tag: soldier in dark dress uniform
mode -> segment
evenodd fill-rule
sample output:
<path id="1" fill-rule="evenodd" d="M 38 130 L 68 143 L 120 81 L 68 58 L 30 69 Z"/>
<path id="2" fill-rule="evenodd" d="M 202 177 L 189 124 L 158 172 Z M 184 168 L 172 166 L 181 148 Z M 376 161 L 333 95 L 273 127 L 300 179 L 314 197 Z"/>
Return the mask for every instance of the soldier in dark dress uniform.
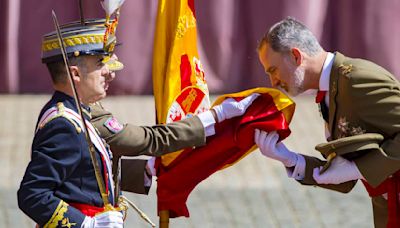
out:
<path id="1" fill-rule="evenodd" d="M 41 227 L 119 227 L 123 227 L 122 213 L 118 211 L 104 211 L 104 203 L 98 186 L 89 152 L 89 147 L 85 137 L 83 125 L 74 100 L 72 90 L 58 44 L 57 36 L 55 32 L 43 36 L 43 52 L 42 61 L 46 63 L 52 78 L 55 91 L 50 101 L 45 105 L 40 113 L 32 146 L 31 160 L 27 168 L 18 193 L 18 199 L 19 207 Z M 105 29 L 104 22 L 83 25 L 77 24 L 66 26 L 61 30 L 71 65 L 70 70 L 74 80 L 87 126 L 90 138 L 96 150 L 95 157 L 100 167 L 101 176 L 105 183 L 105 190 L 111 205 L 115 205 L 114 198 L 114 184 L 112 179 L 111 162 L 112 154 L 89 121 L 91 117 L 88 105 L 106 96 L 106 87 L 110 79 L 107 59 L 111 53 L 103 49 L 103 40 Z M 100 212 L 104 213 L 95 215 Z"/>

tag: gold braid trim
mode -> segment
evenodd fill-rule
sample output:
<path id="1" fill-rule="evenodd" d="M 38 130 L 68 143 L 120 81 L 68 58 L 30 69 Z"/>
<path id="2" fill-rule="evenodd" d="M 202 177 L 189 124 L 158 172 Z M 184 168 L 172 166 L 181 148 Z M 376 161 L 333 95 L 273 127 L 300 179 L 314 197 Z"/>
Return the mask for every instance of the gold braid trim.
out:
<path id="1" fill-rule="evenodd" d="M 68 210 L 68 206 L 70 206 L 65 202 L 61 200 L 53 214 L 51 218 L 44 226 L 44 228 L 54 228 L 59 227 L 60 224 L 62 228 L 63 227 L 71 227 L 76 225 L 76 223 L 70 223 L 68 218 L 65 218 L 64 215 Z M 58 223 L 62 222 L 61 223 L 61 224 Z"/>
<path id="2" fill-rule="evenodd" d="M 50 118 L 44 123 L 42 123 L 39 127 L 39 129 L 41 129 L 48 123 L 53 120 L 57 118 L 62 117 L 66 119 L 73 124 L 78 134 L 79 134 L 83 131 L 82 130 L 75 121 L 65 115 L 64 116 L 65 108 L 65 107 L 63 103 L 62 102 L 58 102 L 57 104 L 58 112 L 57 114 Z"/>
<path id="3" fill-rule="evenodd" d="M 78 45 L 87 44 L 94 44 L 103 43 L 103 36 L 105 35 L 99 34 L 89 34 L 91 35 L 86 35 L 82 36 L 82 35 L 68 37 L 63 39 L 65 47 L 69 47 Z M 60 49 L 59 42 L 56 38 L 51 40 L 47 40 L 43 42 L 42 47 L 42 51 L 47 52 L 45 51 L 50 51 L 54 49 Z"/>

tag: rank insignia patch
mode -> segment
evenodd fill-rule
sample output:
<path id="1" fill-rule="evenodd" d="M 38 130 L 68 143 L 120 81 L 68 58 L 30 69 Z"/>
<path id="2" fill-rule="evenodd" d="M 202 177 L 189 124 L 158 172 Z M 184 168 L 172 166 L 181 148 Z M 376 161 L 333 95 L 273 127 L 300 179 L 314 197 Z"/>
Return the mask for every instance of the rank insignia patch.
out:
<path id="1" fill-rule="evenodd" d="M 108 118 L 106 122 L 104 124 L 105 127 L 109 130 L 114 133 L 118 133 L 119 132 L 123 129 L 123 125 L 119 123 L 117 119 L 113 117 L 109 117 L 111 118 Z"/>

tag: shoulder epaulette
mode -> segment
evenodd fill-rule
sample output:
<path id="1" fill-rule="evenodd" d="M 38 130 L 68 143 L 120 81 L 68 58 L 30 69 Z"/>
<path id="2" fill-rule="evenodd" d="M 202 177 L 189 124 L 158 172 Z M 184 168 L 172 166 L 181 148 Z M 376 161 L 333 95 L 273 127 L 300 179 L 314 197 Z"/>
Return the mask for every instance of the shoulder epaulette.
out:
<path id="1" fill-rule="evenodd" d="M 353 65 L 351 64 L 346 65 L 342 64 L 339 67 L 339 73 L 344 76 L 347 77 L 349 77 L 349 75 L 353 70 Z"/>
<path id="2" fill-rule="evenodd" d="M 48 123 L 53 120 L 57 118 L 62 117 L 66 119 L 73 124 L 78 134 L 82 132 L 82 130 L 80 126 L 71 118 L 67 115 L 65 115 L 65 107 L 63 103 L 62 102 L 58 102 L 56 106 L 49 109 L 43 114 L 41 119 L 38 124 L 37 131 L 41 129 Z"/>

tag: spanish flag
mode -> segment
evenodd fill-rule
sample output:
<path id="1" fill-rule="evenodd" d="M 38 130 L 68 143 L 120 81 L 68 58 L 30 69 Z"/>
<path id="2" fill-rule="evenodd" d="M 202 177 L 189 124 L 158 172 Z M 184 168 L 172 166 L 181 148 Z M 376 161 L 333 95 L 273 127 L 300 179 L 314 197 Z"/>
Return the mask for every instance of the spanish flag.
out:
<path id="1" fill-rule="evenodd" d="M 192 149 L 192 148 L 166 155 L 157 161 L 158 179 L 157 193 L 158 197 L 158 211 L 169 211 L 169 217 L 189 216 L 189 212 L 186 206 L 186 201 L 190 193 L 197 184 L 215 172 L 231 165 L 238 161 L 256 148 L 254 144 L 254 129 L 258 128 L 267 131 L 277 130 L 282 140 L 290 134 L 289 126 L 294 110 L 294 103 L 285 95 L 278 90 L 266 88 L 257 88 L 238 93 L 225 95 L 217 99 L 214 105 L 221 103 L 224 99 L 231 97 L 240 100 L 254 92 L 261 94 L 247 110 L 243 116 L 234 118 L 215 125 L 216 135 L 207 138 L 207 146 Z M 159 0 L 153 58 L 153 84 L 156 107 L 157 123 L 167 123 L 183 119 L 210 109 L 209 94 L 202 67 L 196 46 L 196 22 L 194 6 L 194 0 Z"/>
<path id="2" fill-rule="evenodd" d="M 189 217 L 189 212 L 186 206 L 186 202 L 189 195 L 196 185 L 215 172 L 230 166 L 235 163 L 255 149 L 254 138 L 255 129 L 260 129 L 268 132 L 273 131 L 277 131 L 281 140 L 287 137 L 290 133 L 289 124 L 292 118 L 294 112 L 295 106 L 294 102 L 284 94 L 278 90 L 267 88 L 257 88 L 238 93 L 225 95 L 218 98 L 214 103 L 214 105 L 221 103 L 224 99 L 231 97 L 240 100 L 252 93 L 260 93 L 261 95 L 253 102 L 244 115 L 224 121 L 215 125 L 216 135 L 208 137 L 206 145 L 198 148 L 185 150 L 167 166 L 160 167 L 157 184 L 158 206 L 158 211 L 168 210 L 171 218 L 182 216 Z"/>

